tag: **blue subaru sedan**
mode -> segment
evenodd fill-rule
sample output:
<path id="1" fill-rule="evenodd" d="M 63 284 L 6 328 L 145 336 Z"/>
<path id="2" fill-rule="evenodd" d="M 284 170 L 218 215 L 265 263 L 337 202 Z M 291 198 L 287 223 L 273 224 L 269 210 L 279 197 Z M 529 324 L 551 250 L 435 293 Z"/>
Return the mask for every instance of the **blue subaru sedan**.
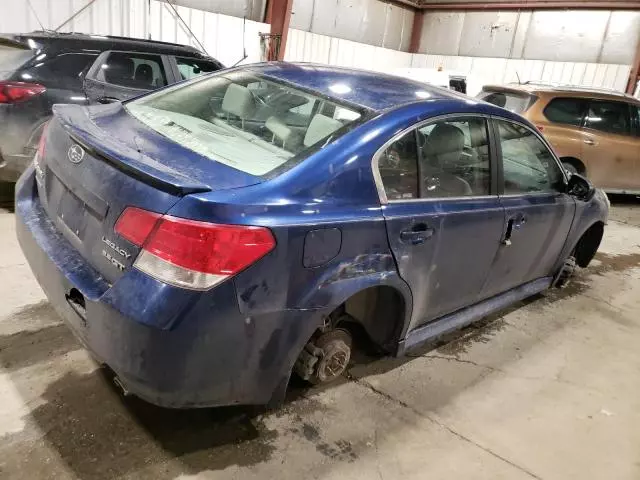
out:
<path id="1" fill-rule="evenodd" d="M 549 145 L 530 122 L 505 110 L 452 92 L 404 79 L 362 71 L 306 64 L 273 63 L 235 68 L 185 82 L 126 102 L 93 107 L 57 106 L 31 166 L 20 179 L 16 192 L 17 235 L 26 258 L 52 305 L 95 358 L 112 369 L 122 389 L 163 407 L 184 407 L 278 403 L 294 373 L 314 384 L 332 381 L 346 369 L 351 356 L 353 328 L 363 330 L 377 347 L 395 356 L 551 286 L 564 284 L 577 266 L 586 268 L 599 246 L 608 213 L 608 199 L 577 174 L 569 178 Z"/>

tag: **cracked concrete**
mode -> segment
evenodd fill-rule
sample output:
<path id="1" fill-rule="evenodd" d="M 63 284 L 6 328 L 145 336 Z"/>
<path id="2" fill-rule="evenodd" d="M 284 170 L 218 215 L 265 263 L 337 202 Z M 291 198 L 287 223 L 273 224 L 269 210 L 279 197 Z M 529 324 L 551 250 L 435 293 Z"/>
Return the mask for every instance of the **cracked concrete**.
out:
<path id="1" fill-rule="evenodd" d="M 360 357 L 344 378 L 330 387 L 305 389 L 295 382 L 286 405 L 278 411 L 259 414 L 250 409 L 235 408 L 189 411 L 166 411 L 131 398 L 122 398 L 53 312 L 30 273 L 14 239 L 13 214 L 0 212 L 0 230 L 2 237 L 0 331 L 0 478 L 113 479 L 382 479 L 635 479 L 640 478 L 640 316 L 640 203 L 627 199 L 614 207 L 601 252 L 591 268 L 582 271 L 568 288 L 546 292 L 401 359 Z"/>

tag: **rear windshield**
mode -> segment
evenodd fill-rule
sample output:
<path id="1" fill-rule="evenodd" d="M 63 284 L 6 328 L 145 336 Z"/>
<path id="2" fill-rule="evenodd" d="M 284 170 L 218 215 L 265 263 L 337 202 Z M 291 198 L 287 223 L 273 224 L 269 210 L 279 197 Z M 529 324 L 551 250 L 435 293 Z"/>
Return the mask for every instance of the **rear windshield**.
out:
<path id="1" fill-rule="evenodd" d="M 211 160 L 216 161 L 255 176 L 264 176 L 281 167 L 291 166 L 345 133 L 361 118 L 363 112 L 317 95 L 246 71 L 235 71 L 212 76 L 142 97 L 125 104 L 128 112 L 146 125 L 179 144 Z"/>
<path id="2" fill-rule="evenodd" d="M 491 91 L 483 91 L 476 97 L 487 102 L 506 109 L 515 113 L 523 113 L 534 104 L 537 99 L 534 95 L 524 93 Z"/>
<path id="3" fill-rule="evenodd" d="M 32 58 L 34 54 L 32 50 L 28 49 L 23 49 L 4 45 L 0 45 L 0 79 L 6 79 L 16 71 L 20 67 L 25 64 L 28 60 Z"/>

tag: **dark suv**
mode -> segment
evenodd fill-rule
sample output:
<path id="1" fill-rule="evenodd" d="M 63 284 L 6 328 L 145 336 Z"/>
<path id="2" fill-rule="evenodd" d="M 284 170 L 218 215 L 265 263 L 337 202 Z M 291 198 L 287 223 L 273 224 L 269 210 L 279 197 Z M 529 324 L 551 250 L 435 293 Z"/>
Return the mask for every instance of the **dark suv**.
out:
<path id="1" fill-rule="evenodd" d="M 205 73 L 223 68 L 222 64 L 191 47 L 169 43 L 137 39 L 80 34 L 35 33 L 0 36 L 0 181 L 15 181 L 33 158 L 44 125 L 51 115 L 52 105 L 59 103 L 82 104 L 106 103 L 132 98 L 148 91 Z"/>

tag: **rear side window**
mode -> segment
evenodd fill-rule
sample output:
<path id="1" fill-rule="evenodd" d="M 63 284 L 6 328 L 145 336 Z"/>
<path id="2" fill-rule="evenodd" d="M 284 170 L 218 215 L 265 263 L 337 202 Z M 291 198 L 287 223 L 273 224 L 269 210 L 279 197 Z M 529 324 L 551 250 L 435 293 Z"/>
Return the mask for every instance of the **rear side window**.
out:
<path id="1" fill-rule="evenodd" d="M 632 114 L 632 123 L 633 127 L 632 131 L 635 136 L 640 137 L 640 106 L 636 105 L 630 105 L 631 110 Z"/>
<path id="2" fill-rule="evenodd" d="M 110 52 L 100 68 L 96 76 L 97 80 L 107 83 L 129 88 L 152 90 L 167 85 L 166 75 L 161 56 L 157 55 L 125 52 Z"/>
<path id="3" fill-rule="evenodd" d="M 218 64 L 208 61 L 189 58 L 181 57 L 176 57 L 177 66 L 182 80 L 190 79 L 201 74 L 217 71 L 221 68 Z"/>
<path id="4" fill-rule="evenodd" d="M 418 198 L 418 150 L 415 130 L 411 130 L 393 143 L 384 151 L 378 161 L 378 169 L 386 195 L 388 200 L 405 200 Z"/>
<path id="5" fill-rule="evenodd" d="M 482 91 L 478 96 L 478 98 L 495 105 L 506 109 L 515 113 L 522 113 L 529 109 L 534 104 L 538 97 L 526 93 L 487 91 Z"/>
<path id="6" fill-rule="evenodd" d="M 555 98 L 549 102 L 543 113 L 548 120 L 555 123 L 577 126 L 581 126 L 586 106 L 586 100 L 578 98 Z"/>
<path id="7" fill-rule="evenodd" d="M 589 105 L 589 109 L 586 121 L 586 127 L 608 133 L 623 135 L 630 135 L 630 113 L 627 103 L 607 101 L 592 100 Z"/>
<path id="8" fill-rule="evenodd" d="M 31 49 L 23 49 L 10 46 L 6 46 L 0 45 L 0 79 L 6 79 L 35 55 Z"/>
<path id="9" fill-rule="evenodd" d="M 47 60 L 45 56 L 42 62 L 37 63 L 22 74 L 22 78 L 26 80 L 42 82 L 52 86 L 60 86 L 66 89 L 74 89 L 81 88 L 82 84 L 82 75 L 97 58 L 98 54 L 78 53 L 64 53 Z"/>

